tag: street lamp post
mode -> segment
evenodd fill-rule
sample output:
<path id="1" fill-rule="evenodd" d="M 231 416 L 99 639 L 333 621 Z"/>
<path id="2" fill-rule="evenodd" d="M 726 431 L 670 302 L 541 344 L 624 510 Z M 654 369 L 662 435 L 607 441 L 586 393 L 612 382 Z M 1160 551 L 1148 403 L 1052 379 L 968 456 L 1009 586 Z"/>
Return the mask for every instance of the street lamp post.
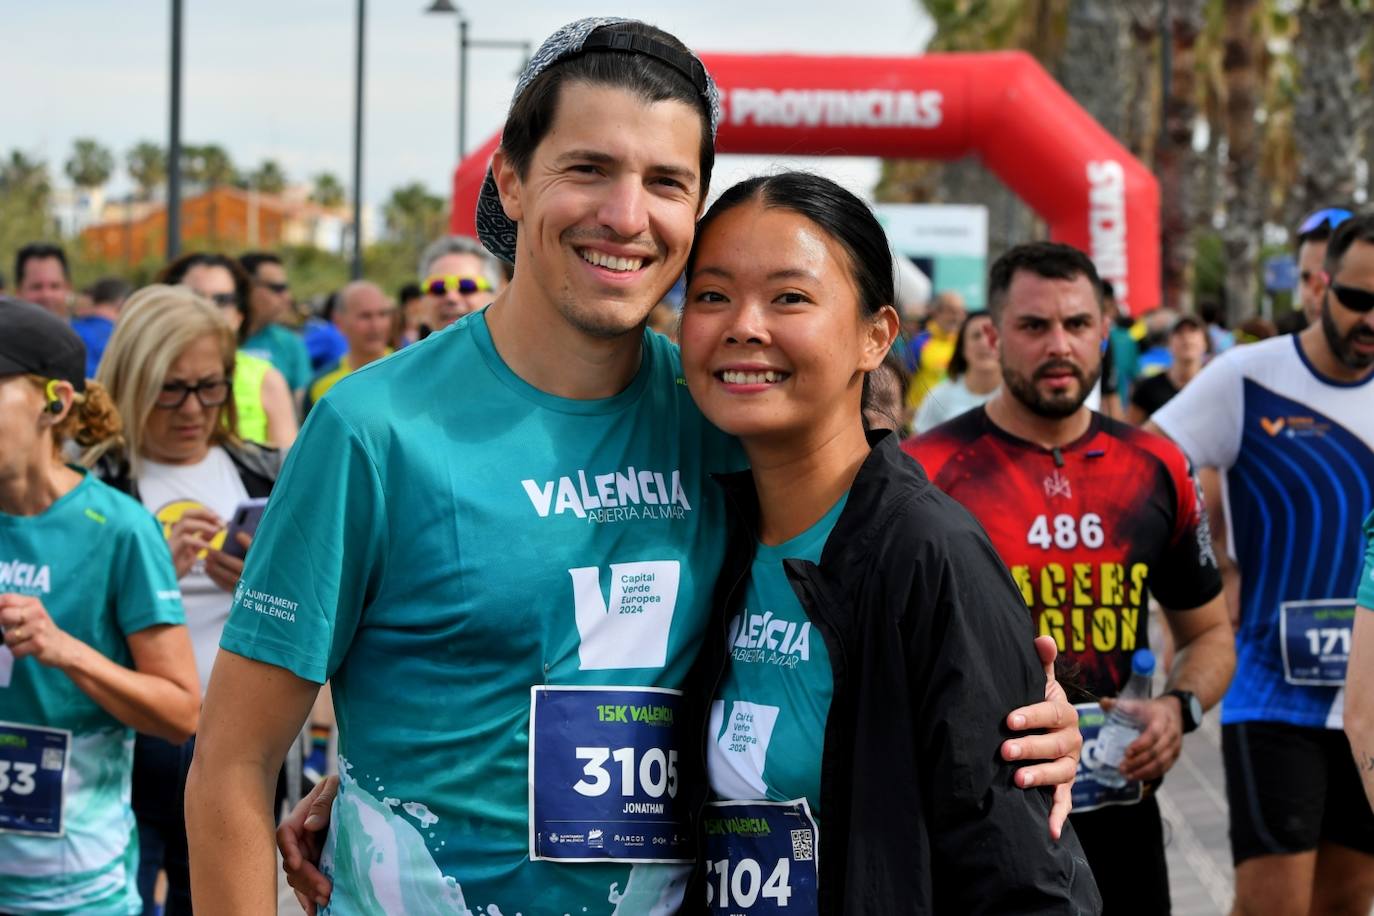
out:
<path id="1" fill-rule="evenodd" d="M 181 178 L 181 82 L 182 60 L 182 0 L 170 0 L 170 57 L 169 124 L 167 161 L 166 258 L 170 262 L 180 254 Z"/>
<path id="2" fill-rule="evenodd" d="M 351 244 L 350 275 L 353 280 L 361 279 L 363 271 L 362 256 L 362 204 L 363 190 L 362 186 L 364 70 L 365 28 L 365 0 L 357 0 L 356 21 L 356 42 L 353 154 L 353 220 Z"/>
<path id="3" fill-rule="evenodd" d="M 517 49 L 523 51 L 526 63 L 530 57 L 532 46 L 528 40 L 490 40 L 470 39 L 468 32 L 469 24 L 462 11 L 449 0 L 434 0 L 425 13 L 452 14 L 457 15 L 458 33 L 458 58 L 457 62 L 458 76 L 457 123 L 458 161 L 466 156 L 466 116 L 468 83 L 467 76 L 467 56 L 469 48 L 496 49 Z"/>

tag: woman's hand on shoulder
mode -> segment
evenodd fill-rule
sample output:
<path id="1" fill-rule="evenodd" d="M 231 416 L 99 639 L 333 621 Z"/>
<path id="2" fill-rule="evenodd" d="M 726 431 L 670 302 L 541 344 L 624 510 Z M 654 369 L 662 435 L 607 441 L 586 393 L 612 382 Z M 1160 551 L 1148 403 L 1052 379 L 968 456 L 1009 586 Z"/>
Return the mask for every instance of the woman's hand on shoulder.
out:
<path id="1" fill-rule="evenodd" d="M 1048 786 L 1056 787 L 1050 819 L 1050 834 L 1057 840 L 1072 807 L 1071 792 L 1082 748 L 1082 737 L 1078 727 L 1078 714 L 1053 672 L 1058 649 L 1052 637 L 1041 636 L 1034 641 L 1046 675 L 1045 701 L 1011 711 L 1007 718 L 1007 725 L 1013 732 L 1026 733 L 1004 742 L 1001 751 L 1003 759 L 1009 761 L 1041 761 L 1023 767 L 1016 772 L 1016 784 L 1024 789 Z"/>

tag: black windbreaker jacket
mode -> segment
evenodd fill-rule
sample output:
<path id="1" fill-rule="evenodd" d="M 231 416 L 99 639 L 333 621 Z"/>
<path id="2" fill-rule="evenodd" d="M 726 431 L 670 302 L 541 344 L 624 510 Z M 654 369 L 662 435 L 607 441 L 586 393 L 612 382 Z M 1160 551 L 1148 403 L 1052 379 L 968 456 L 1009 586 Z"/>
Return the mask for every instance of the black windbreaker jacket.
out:
<path id="1" fill-rule="evenodd" d="M 1033 629 L 1023 601 L 983 529 L 959 504 L 935 488 L 889 433 L 877 433 L 818 564 L 793 559 L 785 562 L 787 577 L 830 654 L 835 692 L 824 735 L 819 812 L 819 900 L 822 914 L 1099 914 L 1100 899 L 1080 845 L 1068 825 L 1060 843 L 1049 836 L 1050 789 L 1021 790 L 1012 781 L 1016 767 L 1000 760 L 1000 744 L 1011 735 L 1004 722 L 1010 710 L 1044 698 L 1044 675 L 1033 647 Z M 750 474 L 718 475 L 732 511 L 730 542 L 697 675 L 705 697 L 713 697 L 727 657 L 726 628 L 740 607 L 757 540 L 758 503 Z M 699 873 L 687 896 L 692 910 L 706 897 Z"/>

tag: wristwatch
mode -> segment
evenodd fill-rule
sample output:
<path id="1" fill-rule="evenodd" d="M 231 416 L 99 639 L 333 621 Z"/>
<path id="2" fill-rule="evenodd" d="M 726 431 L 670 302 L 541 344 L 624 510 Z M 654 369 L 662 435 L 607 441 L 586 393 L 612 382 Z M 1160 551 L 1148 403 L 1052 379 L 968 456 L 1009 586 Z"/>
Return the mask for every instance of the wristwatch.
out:
<path id="1" fill-rule="evenodd" d="M 1179 700 L 1182 713 L 1183 725 L 1182 729 L 1184 734 L 1191 733 L 1199 727 L 1203 719 L 1204 711 L 1202 706 L 1196 695 L 1189 691 L 1178 689 L 1167 691 L 1165 695 L 1175 697 Z"/>

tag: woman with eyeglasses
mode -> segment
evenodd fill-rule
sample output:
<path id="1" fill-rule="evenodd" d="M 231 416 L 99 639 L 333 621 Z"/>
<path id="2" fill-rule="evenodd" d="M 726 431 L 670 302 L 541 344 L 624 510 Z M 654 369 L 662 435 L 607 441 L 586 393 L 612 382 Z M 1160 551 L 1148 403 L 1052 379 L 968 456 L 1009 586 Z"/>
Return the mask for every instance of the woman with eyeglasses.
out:
<path id="1" fill-rule="evenodd" d="M 107 483 L 139 499 L 157 518 L 171 547 L 202 689 L 207 685 L 250 538 L 242 534 L 233 545 L 226 543 L 227 522 L 246 499 L 267 497 L 280 469 L 281 453 L 247 442 L 234 433 L 236 402 L 230 393 L 238 355 L 234 335 L 221 310 L 187 288 L 157 285 L 142 289 L 128 300 L 100 365 L 99 380 L 110 392 L 126 422 L 125 447 L 87 456 Z M 150 900 L 158 869 L 165 868 L 169 881 L 168 914 L 190 913 L 189 877 L 181 798 L 195 739 L 180 745 L 142 734 L 137 741 L 133 798 L 143 853 L 138 882 L 146 900 Z"/>
<path id="2" fill-rule="evenodd" d="M 282 373 L 265 360 L 239 349 L 232 384 L 237 426 L 235 432 L 241 439 L 285 450 L 295 441 L 299 426 L 293 396 Z M 158 276 L 158 283 L 185 286 L 216 305 L 236 337 L 236 346 L 242 348 L 249 328 L 251 281 L 237 261 L 218 254 L 194 252 L 182 256 L 166 266 Z"/>
<path id="3" fill-rule="evenodd" d="M 134 729 L 180 742 L 196 729 L 200 692 L 169 550 L 157 527 L 141 506 L 65 460 L 63 446 L 72 441 L 84 448 L 120 436 L 120 419 L 103 387 L 85 379 L 85 347 L 68 324 L 35 305 L 0 297 L 0 594 L 0 898 L 0 913 L 138 913 L 139 900 L 134 881 L 138 852 L 130 794 Z"/>

